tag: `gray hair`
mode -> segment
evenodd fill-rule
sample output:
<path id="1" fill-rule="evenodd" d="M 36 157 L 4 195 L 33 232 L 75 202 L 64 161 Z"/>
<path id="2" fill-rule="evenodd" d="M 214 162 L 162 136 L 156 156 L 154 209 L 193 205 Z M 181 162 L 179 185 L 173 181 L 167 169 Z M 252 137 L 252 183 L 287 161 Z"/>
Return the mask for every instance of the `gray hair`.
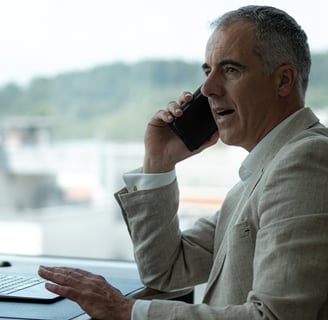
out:
<path id="1" fill-rule="evenodd" d="M 226 13 L 213 22 L 212 25 L 216 30 L 235 22 L 243 20 L 254 22 L 255 28 L 255 50 L 262 60 L 265 74 L 269 75 L 273 73 L 276 68 L 284 64 L 290 63 L 297 69 L 297 84 L 299 91 L 300 97 L 304 100 L 309 80 L 309 76 L 311 65 L 311 56 L 306 34 L 296 21 L 292 17 L 282 10 L 268 6 L 261 6 L 249 5 Z"/>

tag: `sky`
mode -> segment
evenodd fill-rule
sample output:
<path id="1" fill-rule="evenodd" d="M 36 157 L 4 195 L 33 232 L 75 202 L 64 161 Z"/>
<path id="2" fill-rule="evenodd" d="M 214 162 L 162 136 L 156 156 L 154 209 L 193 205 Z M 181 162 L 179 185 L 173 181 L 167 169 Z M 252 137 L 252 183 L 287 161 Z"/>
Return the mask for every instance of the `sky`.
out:
<path id="1" fill-rule="evenodd" d="M 328 29 L 328 0 L 303 1 L 299 0 L 246 1 L 240 0 L 82 0 L 0 0 L 0 86 L 12 82 L 25 84 L 35 77 L 52 76 L 65 72 L 90 69 L 95 66 L 121 61 L 131 63 L 150 58 L 159 59 L 183 59 L 189 61 L 203 61 L 205 45 L 210 33 L 209 23 L 225 12 L 249 4 L 262 4 L 276 6 L 286 11 L 294 17 L 307 33 L 311 50 L 315 52 L 328 52 L 328 38 L 326 34 Z"/>

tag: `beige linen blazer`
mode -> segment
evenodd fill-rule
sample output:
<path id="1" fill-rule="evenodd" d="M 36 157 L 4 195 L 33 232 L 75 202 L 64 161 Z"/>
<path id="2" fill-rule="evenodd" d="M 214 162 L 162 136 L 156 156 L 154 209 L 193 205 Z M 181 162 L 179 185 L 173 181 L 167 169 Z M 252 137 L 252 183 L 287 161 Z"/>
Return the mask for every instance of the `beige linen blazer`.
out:
<path id="1" fill-rule="evenodd" d="M 270 151 L 246 184 L 239 182 L 228 194 L 219 212 L 207 219 L 200 219 L 192 229 L 181 232 L 177 215 L 179 199 L 177 182 L 158 189 L 128 193 L 125 188 L 115 195 L 120 205 L 134 245 L 135 256 L 142 279 L 147 286 L 164 291 L 185 287 L 207 282 L 203 303 L 190 305 L 181 302 L 152 300 L 147 319 L 236 320 L 278 319 L 283 320 L 328 320 L 328 129 L 322 126 L 310 109 L 304 108 L 278 135 L 272 144 Z"/>

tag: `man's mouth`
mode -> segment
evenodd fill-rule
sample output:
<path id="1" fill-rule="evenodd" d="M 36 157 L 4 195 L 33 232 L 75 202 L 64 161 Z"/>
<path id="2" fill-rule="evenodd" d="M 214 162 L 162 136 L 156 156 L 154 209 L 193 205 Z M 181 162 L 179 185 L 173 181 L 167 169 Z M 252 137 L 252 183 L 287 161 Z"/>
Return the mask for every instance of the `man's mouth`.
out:
<path id="1" fill-rule="evenodd" d="M 235 112 L 236 111 L 232 109 L 228 109 L 220 112 L 218 112 L 218 115 L 221 117 L 225 117 L 223 116 L 229 115 Z"/>

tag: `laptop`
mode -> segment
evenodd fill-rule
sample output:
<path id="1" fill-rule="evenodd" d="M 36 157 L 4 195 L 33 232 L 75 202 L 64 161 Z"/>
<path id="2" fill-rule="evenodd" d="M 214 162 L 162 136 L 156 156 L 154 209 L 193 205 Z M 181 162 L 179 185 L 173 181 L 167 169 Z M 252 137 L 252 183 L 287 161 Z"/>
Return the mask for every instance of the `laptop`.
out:
<path id="1" fill-rule="evenodd" d="M 45 280 L 40 278 L 35 275 L 30 274 L 0 273 L 0 300 L 22 301 L 39 302 L 50 303 L 56 301 L 62 297 L 49 291 L 45 287 Z"/>
<path id="2" fill-rule="evenodd" d="M 63 298 L 62 297 L 49 291 L 45 287 L 45 280 L 33 274 L 0 273 L 0 301 L 13 301 L 41 303 L 52 303 Z M 143 285 L 139 279 L 133 278 L 106 277 L 106 280 L 113 286 L 120 290 L 126 296 L 143 288 Z"/>

